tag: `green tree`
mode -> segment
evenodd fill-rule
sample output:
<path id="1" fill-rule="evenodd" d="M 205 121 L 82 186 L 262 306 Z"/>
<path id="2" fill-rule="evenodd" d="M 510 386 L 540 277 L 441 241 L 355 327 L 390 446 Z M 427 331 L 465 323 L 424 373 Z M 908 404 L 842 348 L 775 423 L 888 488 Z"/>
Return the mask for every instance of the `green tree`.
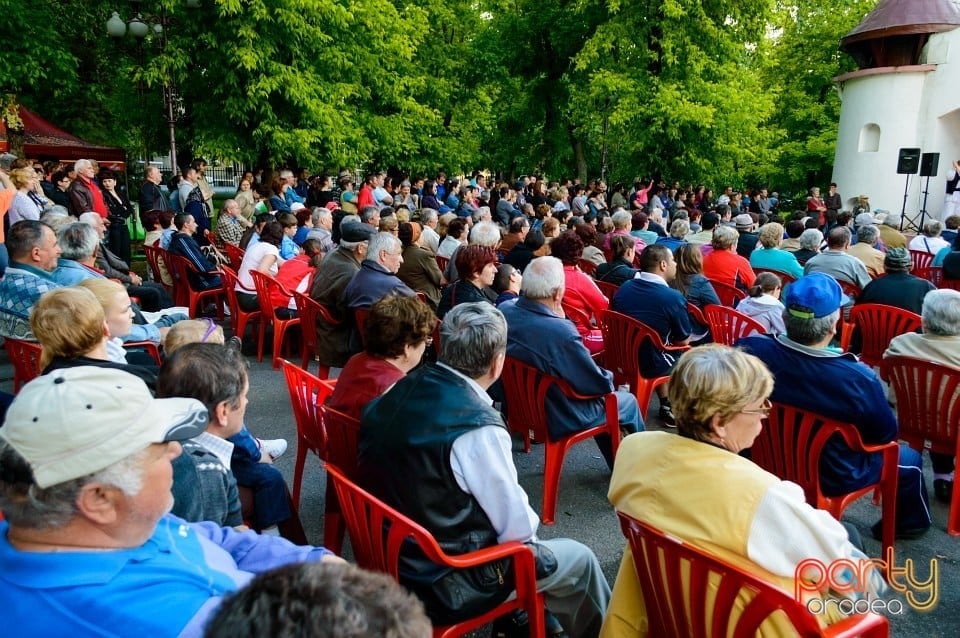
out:
<path id="1" fill-rule="evenodd" d="M 856 68 L 852 59 L 838 49 L 842 37 L 856 26 L 875 5 L 877 0 L 803 0 L 778 5 L 773 22 L 778 34 L 771 58 L 763 71 L 768 86 L 776 87 L 778 97 L 771 125 L 779 151 L 778 182 L 787 192 L 805 194 L 807 188 L 814 185 L 824 186 L 830 179 L 834 157 L 841 102 L 831 78 Z"/>
<path id="2" fill-rule="evenodd" d="M 764 125 L 772 113 L 773 95 L 753 71 L 757 59 L 765 54 L 768 43 L 764 36 L 771 5 L 770 0 L 668 0 L 654 3 L 638 0 L 608 1 L 609 16 L 576 57 L 576 66 L 590 78 L 587 86 L 575 102 L 575 109 L 585 118 L 593 118 L 593 131 L 599 130 L 599 118 L 609 119 L 607 137 L 616 141 L 611 150 L 615 176 L 625 180 L 640 175 L 660 175 L 694 183 L 737 184 L 746 179 L 760 178 L 770 171 L 776 156 L 771 149 L 772 136 Z"/>

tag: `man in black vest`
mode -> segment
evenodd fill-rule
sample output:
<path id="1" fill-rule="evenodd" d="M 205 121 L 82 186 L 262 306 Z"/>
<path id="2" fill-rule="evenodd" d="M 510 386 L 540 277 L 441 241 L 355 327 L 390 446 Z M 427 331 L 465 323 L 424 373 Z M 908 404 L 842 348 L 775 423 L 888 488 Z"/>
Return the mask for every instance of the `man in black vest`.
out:
<path id="1" fill-rule="evenodd" d="M 538 580 L 538 590 L 545 594 L 546 604 L 571 636 L 597 637 L 611 592 L 595 556 L 588 547 L 569 539 L 536 540 L 539 521 L 517 479 L 510 436 L 486 391 L 501 375 L 507 343 L 507 324 L 502 314 L 489 303 L 460 304 L 445 316 L 441 329 L 441 351 L 438 365 L 428 364 L 410 373 L 362 411 L 358 464 L 360 485 L 428 529 L 447 553 L 460 554 L 510 541 L 534 543 L 556 556 L 556 569 Z M 423 599 L 428 615 L 435 624 L 447 624 L 482 613 L 505 599 L 512 589 L 510 573 L 498 591 L 496 574 L 489 586 L 484 586 L 482 568 L 466 574 L 427 563 L 421 554 L 406 548 L 401 557 L 400 582 Z M 464 578 L 491 594 L 486 609 L 452 609 L 456 605 L 445 604 Z"/>

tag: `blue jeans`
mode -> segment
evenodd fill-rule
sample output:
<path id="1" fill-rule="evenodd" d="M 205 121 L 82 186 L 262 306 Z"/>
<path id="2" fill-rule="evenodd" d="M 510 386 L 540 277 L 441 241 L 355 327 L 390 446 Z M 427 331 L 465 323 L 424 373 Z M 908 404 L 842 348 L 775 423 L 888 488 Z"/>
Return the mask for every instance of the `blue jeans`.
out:
<path id="1" fill-rule="evenodd" d="M 286 521 L 292 516 L 287 495 L 286 485 L 281 472 L 271 465 L 260 463 L 261 453 L 257 441 L 244 426 L 240 432 L 228 439 L 234 446 L 231 462 L 231 468 L 239 486 L 250 487 L 254 494 L 255 518 L 253 522 L 256 529 L 265 529 Z"/>
<path id="2" fill-rule="evenodd" d="M 616 399 L 617 399 L 620 429 L 630 434 L 644 430 L 644 426 L 635 396 L 629 392 L 615 391 Z M 611 440 L 609 434 L 601 434 L 593 437 L 608 466 L 612 470 L 614 462 Z M 592 426 L 604 424 L 603 418 Z"/>

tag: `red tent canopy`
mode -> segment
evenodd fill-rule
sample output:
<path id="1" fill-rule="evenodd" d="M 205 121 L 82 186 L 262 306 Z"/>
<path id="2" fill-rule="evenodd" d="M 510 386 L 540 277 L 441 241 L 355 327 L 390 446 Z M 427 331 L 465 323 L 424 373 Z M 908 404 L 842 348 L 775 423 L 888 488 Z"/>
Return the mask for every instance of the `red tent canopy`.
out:
<path id="1" fill-rule="evenodd" d="M 125 170 L 125 154 L 124 149 L 97 145 L 83 140 L 59 128 L 21 105 L 19 114 L 24 126 L 24 149 L 28 159 L 35 160 L 59 160 L 65 162 L 71 162 L 81 159 L 94 159 L 103 167 L 121 171 Z M 8 151 L 9 147 L 5 127 L 0 119 L 0 152 Z"/>

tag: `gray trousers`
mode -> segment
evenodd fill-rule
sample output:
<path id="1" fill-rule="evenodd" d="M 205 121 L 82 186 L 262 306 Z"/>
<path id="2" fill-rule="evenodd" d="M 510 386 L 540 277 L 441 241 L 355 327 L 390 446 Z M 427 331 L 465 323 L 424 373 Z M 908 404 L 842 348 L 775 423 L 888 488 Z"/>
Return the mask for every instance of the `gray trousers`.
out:
<path id="1" fill-rule="evenodd" d="M 557 560 L 557 570 L 549 576 L 538 581 L 538 590 L 544 594 L 546 605 L 558 619 L 571 638 L 596 638 L 599 634 L 605 613 L 611 597 L 611 591 L 597 559 L 590 548 L 574 540 L 561 538 L 537 541 L 553 552 Z"/>

